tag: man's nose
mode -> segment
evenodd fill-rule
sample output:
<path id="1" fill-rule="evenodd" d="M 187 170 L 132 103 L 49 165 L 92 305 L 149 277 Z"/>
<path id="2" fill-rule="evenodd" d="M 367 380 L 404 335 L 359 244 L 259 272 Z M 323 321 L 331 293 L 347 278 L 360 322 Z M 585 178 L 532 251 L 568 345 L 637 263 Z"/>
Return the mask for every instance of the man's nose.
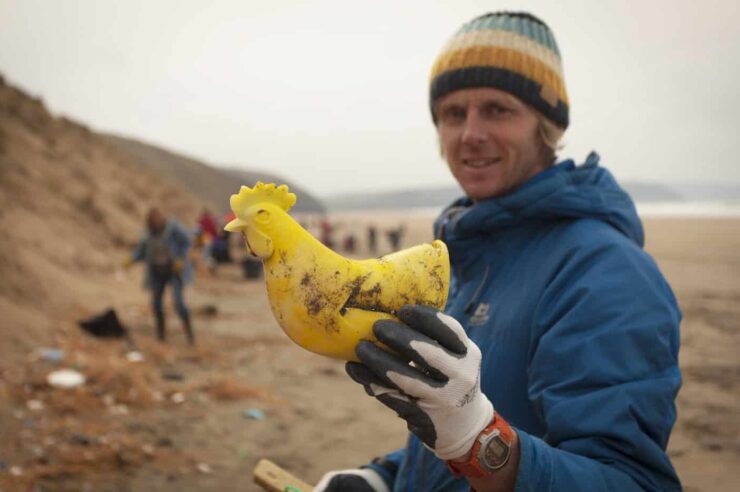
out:
<path id="1" fill-rule="evenodd" d="M 462 142 L 468 144 L 474 144 L 481 143 L 485 138 L 485 129 L 482 120 L 476 111 L 470 111 L 467 115 L 462 135 Z"/>

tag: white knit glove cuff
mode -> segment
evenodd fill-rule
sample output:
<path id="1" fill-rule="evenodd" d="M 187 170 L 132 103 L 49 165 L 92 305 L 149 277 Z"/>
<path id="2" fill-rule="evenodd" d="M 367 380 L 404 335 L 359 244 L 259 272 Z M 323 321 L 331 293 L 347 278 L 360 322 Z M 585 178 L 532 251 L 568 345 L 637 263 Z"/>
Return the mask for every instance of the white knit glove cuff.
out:
<path id="1" fill-rule="evenodd" d="M 425 445 L 429 449 L 434 452 L 437 457 L 442 460 L 448 460 L 461 457 L 471 450 L 480 433 L 490 424 L 494 416 L 494 408 L 491 402 L 485 395 L 481 395 L 475 409 L 471 409 L 472 413 L 469 418 L 468 430 L 461 436 L 459 440 L 448 445 L 437 449 L 432 449 Z"/>

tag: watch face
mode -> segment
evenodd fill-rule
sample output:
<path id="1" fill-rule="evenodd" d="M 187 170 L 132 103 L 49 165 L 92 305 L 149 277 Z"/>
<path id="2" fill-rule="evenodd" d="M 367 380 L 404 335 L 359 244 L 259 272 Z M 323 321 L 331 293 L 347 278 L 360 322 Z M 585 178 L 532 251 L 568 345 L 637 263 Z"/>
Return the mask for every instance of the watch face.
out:
<path id="1" fill-rule="evenodd" d="M 501 437 L 498 429 L 495 429 L 487 438 L 486 442 L 480 447 L 480 462 L 485 466 L 491 470 L 495 470 L 505 465 L 508 460 L 510 452 L 510 446 Z"/>

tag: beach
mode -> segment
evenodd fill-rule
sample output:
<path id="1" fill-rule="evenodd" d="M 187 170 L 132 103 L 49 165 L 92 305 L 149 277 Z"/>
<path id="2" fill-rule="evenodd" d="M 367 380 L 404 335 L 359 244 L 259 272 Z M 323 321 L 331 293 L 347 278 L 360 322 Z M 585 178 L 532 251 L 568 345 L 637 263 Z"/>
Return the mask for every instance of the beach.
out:
<path id="1" fill-rule="evenodd" d="M 262 490 L 252 482 L 251 471 L 258 460 L 267 457 L 309 483 L 315 483 L 328 470 L 355 467 L 403 445 L 407 435 L 404 423 L 345 376 L 342 362 L 312 354 L 292 343 L 277 326 L 268 307 L 263 280 L 246 281 L 237 265 L 223 265 L 214 277 L 202 268 L 188 295 L 193 312 L 198 347 L 188 348 L 173 312 L 169 312 L 168 345 L 156 344 L 146 294 L 140 287 L 140 271 L 100 273 L 84 305 L 70 306 L 61 315 L 53 340 L 88 378 L 87 386 L 68 393 L 50 389 L 37 382 L 50 367 L 29 352 L 14 367 L 0 361 L 3 403 L 0 412 L 0 460 L 17 467 L 16 474 L 0 473 L 1 490 L 85 490 L 180 491 Z M 684 380 L 678 399 L 678 419 L 667 449 L 686 491 L 735 491 L 740 473 L 734 466 L 740 457 L 740 235 L 740 220 L 732 218 L 660 218 L 645 219 L 646 248 L 661 268 L 677 296 L 682 312 L 680 364 Z M 356 237 L 356 257 L 367 256 L 366 230 L 371 223 L 378 229 L 378 254 L 391 250 L 385 231 L 403 226 L 402 248 L 431 240 L 432 215 L 389 211 L 331 215 L 337 242 L 350 233 Z M 119 341 L 98 340 L 82 334 L 74 322 L 107 304 L 115 306 L 144 360 L 135 363 L 124 358 L 129 350 Z"/>

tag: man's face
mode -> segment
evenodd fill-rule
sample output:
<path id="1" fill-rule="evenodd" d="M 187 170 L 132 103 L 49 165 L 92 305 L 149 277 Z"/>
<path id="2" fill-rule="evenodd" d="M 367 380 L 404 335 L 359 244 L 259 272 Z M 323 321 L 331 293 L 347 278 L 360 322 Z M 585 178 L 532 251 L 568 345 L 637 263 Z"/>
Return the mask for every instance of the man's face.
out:
<path id="1" fill-rule="evenodd" d="M 149 214 L 147 221 L 150 232 L 156 234 L 164 230 L 166 224 L 166 220 L 163 214 L 158 210 L 152 210 Z"/>
<path id="2" fill-rule="evenodd" d="M 455 91 L 439 99 L 434 106 L 437 122 L 437 129 L 442 153 L 453 175 L 470 198 L 475 201 L 504 195 L 516 189 L 531 177 L 549 166 L 551 158 L 538 132 L 538 120 L 535 111 L 517 99 L 502 91 L 492 88 L 474 88 Z"/>

